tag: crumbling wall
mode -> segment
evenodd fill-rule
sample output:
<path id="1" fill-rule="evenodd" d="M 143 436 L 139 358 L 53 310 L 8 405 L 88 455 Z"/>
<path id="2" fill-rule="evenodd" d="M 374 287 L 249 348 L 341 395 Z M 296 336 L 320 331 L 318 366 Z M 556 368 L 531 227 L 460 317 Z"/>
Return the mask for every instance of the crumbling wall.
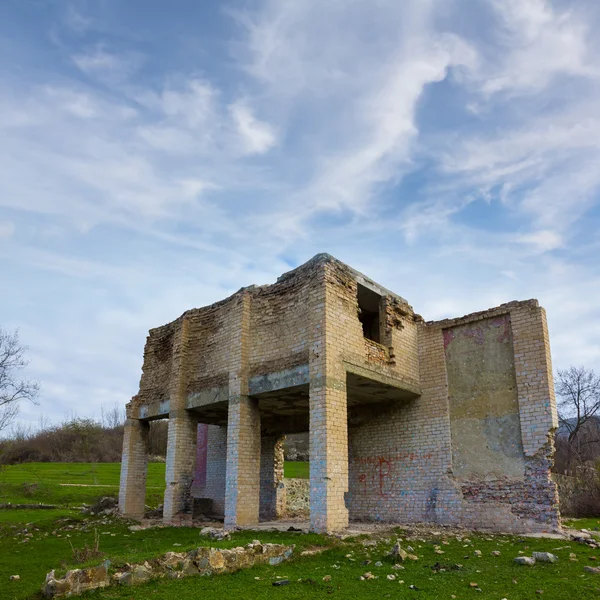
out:
<path id="1" fill-rule="evenodd" d="M 236 336 L 237 319 L 231 317 L 239 310 L 240 294 L 236 294 L 219 303 L 204 308 L 187 311 L 183 316 L 188 322 L 188 344 L 191 350 L 186 358 L 186 392 L 188 396 L 207 388 L 212 388 L 227 385 L 229 376 L 231 348 Z"/>
<path id="2" fill-rule="evenodd" d="M 309 327 L 311 310 L 311 301 L 310 290 L 315 284 L 310 269 L 301 268 L 279 278 L 275 284 L 254 288 L 251 297 L 251 305 L 249 351 L 249 377 L 286 370 L 308 362 L 308 347 L 310 343 Z"/>
<path id="3" fill-rule="evenodd" d="M 558 499 L 550 474 L 553 450 L 551 435 L 556 419 L 545 314 L 534 301 L 511 304 L 458 319 L 420 325 L 419 352 L 421 396 L 349 430 L 350 475 L 348 504 L 351 518 L 409 522 L 430 521 L 513 531 L 552 529 L 559 524 Z"/>
<path id="4" fill-rule="evenodd" d="M 172 366 L 173 345 L 175 332 L 178 326 L 177 321 L 163 326 L 150 330 L 145 346 L 140 387 L 136 400 L 137 403 L 145 403 L 160 402 L 169 398 L 169 390 Z"/>
<path id="5" fill-rule="evenodd" d="M 284 442 L 285 436 L 262 436 L 261 441 L 260 495 L 259 504 L 259 515 L 262 520 L 273 520 L 282 516 L 286 507 L 286 492 L 284 484 Z"/>
<path id="6" fill-rule="evenodd" d="M 418 386 L 419 379 L 418 334 L 418 325 L 422 320 L 405 301 L 348 267 L 336 261 L 332 261 L 326 267 L 330 304 L 328 311 L 330 317 L 329 326 L 334 343 L 332 347 L 340 360 L 347 363 L 366 367 L 389 377 L 399 379 Z M 359 311 L 357 289 L 358 283 L 368 286 L 381 295 L 380 318 L 381 343 L 365 338 L 358 315 Z"/>

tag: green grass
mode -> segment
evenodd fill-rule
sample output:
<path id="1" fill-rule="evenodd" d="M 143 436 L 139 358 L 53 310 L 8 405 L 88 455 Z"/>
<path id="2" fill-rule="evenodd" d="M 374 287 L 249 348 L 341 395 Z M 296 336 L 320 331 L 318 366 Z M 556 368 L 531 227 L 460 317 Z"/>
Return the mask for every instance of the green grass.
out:
<path id="1" fill-rule="evenodd" d="M 120 471 L 120 463 L 26 463 L 17 465 L 9 465 L 0 470 L 0 503 L 26 504 L 41 503 L 70 507 L 93 502 L 101 495 L 118 495 Z M 147 491 L 146 503 L 152 507 L 162 502 L 165 485 L 165 465 L 161 463 L 149 463 L 148 468 Z"/>
<path id="2" fill-rule="evenodd" d="M 309 479 L 309 462 L 285 462 L 284 467 L 284 473 L 285 477 L 290 478 L 296 478 Z"/>
<path id="3" fill-rule="evenodd" d="M 566 519 L 564 522 L 566 526 L 581 530 L 582 529 L 586 529 L 590 531 L 600 531 L 600 518 L 579 518 L 577 519 Z"/>
<path id="4" fill-rule="evenodd" d="M 69 507 L 93 502 L 101 495 L 118 495 L 120 471 L 120 463 L 26 463 L 17 465 L 10 465 L 0 470 L 0 503 L 27 504 L 41 503 Z M 165 485 L 165 465 L 161 463 L 149 463 L 148 468 L 146 503 L 150 506 L 156 506 L 162 502 Z M 309 478 L 309 462 L 285 462 L 285 477 Z M 80 484 L 78 486 L 60 484 Z"/>
<path id="5" fill-rule="evenodd" d="M 234 597 L 238 600 L 270 598 L 294 599 L 339 598 L 381 599 L 385 598 L 456 599 L 527 600 L 538 597 L 536 591 L 543 590 L 543 598 L 554 600 L 569 598 L 584 600 L 600 599 L 600 576 L 583 572 L 584 565 L 600 565 L 600 550 L 574 542 L 472 534 L 468 540 L 446 535 L 447 544 L 442 544 L 442 537 L 405 540 L 403 546 L 412 545 L 420 560 L 405 562 L 405 569 L 396 571 L 391 568 L 394 561 L 386 556 L 396 535 L 406 537 L 399 529 L 376 547 L 364 547 L 360 539 L 342 541 L 315 535 L 265 532 L 238 532 L 227 542 L 212 542 L 199 537 L 197 529 L 182 527 L 160 527 L 134 532 L 129 530 L 130 523 L 113 517 L 83 517 L 80 512 L 69 508 L 118 490 L 119 464 L 45 464 L 15 465 L 0 472 L 1 501 L 57 503 L 62 507 L 54 510 L 0 510 L 0 600 L 42 600 L 39 591 L 47 572 L 76 567 L 72 549 L 93 545 L 96 531 L 103 556 L 89 560 L 84 564 L 98 564 L 108 557 L 113 565 L 145 561 L 169 551 L 186 551 L 203 544 L 224 547 L 243 545 L 257 537 L 263 541 L 298 545 L 294 560 L 276 567 L 262 566 L 232 574 L 212 577 L 195 577 L 179 580 L 162 579 L 133 588 L 112 588 L 94 593 L 83 598 L 135 600 L 190 600 L 200 598 Z M 559 557 L 559 563 L 525 567 L 514 564 L 513 559 L 521 552 L 529 556 L 534 551 L 550 551 Z M 149 467 L 149 496 L 161 499 L 165 465 L 153 463 Z M 308 476 L 307 463 L 286 463 L 286 476 Z M 580 519 L 568 522 L 570 526 L 592 530 L 600 525 L 600 519 Z M 326 546 L 326 551 L 316 556 L 300 557 L 301 549 L 315 545 Z M 287 587 L 272 587 L 276 577 L 285 577 L 291 582 Z M 104 487 L 64 487 L 59 483 L 81 483 Z M 361 581 L 359 577 L 369 570 L 378 579 Z M 23 484 L 39 484 L 34 490 L 24 493 Z M 21 575 L 20 581 L 8 581 L 13 574 Z M 394 581 L 387 580 L 387 574 L 397 575 Z M 482 558 L 476 557 L 473 550 L 481 550 Z M 482 593 L 469 586 L 476 582 Z M 435 553 L 436 543 L 445 553 Z M 570 560 L 569 553 L 575 553 L 576 561 Z M 382 561 L 383 566 L 375 567 L 375 561 Z M 498 549 L 501 556 L 491 556 Z M 327 574 L 332 581 L 322 581 Z"/>
<path id="6" fill-rule="evenodd" d="M 229 575 L 190 578 L 179 580 L 161 579 L 142 586 L 106 589 L 84 597 L 136 600 L 195 600 L 199 598 L 234 597 L 238 600 L 270 598 L 301 599 L 322 599 L 327 597 L 373 599 L 387 598 L 458 599 L 472 598 L 522 600 L 536 598 L 536 590 L 543 590 L 543 598 L 553 600 L 571 598 L 590 600 L 600 598 L 600 577 L 583 572 L 583 565 L 598 563 L 591 558 L 599 553 L 585 545 L 555 540 L 526 539 L 504 536 L 472 535 L 468 541 L 445 535 L 448 545 L 442 544 L 442 538 L 405 541 L 404 546 L 412 545 L 420 560 L 406 562 L 404 570 L 392 570 L 393 560 L 386 556 L 395 535 L 375 547 L 364 547 L 359 539 L 343 541 L 312 534 L 238 532 L 227 542 L 210 542 L 213 547 L 231 547 L 245 544 L 258 536 L 262 541 L 297 545 L 294 560 L 276 567 L 262 566 Z M 61 572 L 74 565 L 71 544 L 76 548 L 92 544 L 97 530 L 103 556 L 87 562 L 98 565 L 106 557 L 115 565 L 149 559 L 170 551 L 186 551 L 209 542 L 199 537 L 197 529 L 166 527 L 130 532 L 127 522 L 103 518 L 84 518 L 72 511 L 34 511 L 12 510 L 3 512 L 2 516 L 10 515 L 10 522 L 0 523 L 0 599 L 5 600 L 40 600 L 39 590 L 47 572 L 55 567 Z M 551 551 L 559 557 L 559 563 L 524 567 L 512 563 L 520 551 L 529 554 L 534 551 Z M 302 549 L 316 545 L 327 546 L 326 551 L 316 556 L 300 557 Z M 291 585 L 275 588 L 272 584 L 276 577 L 288 578 Z M 374 580 L 360 581 L 359 577 L 368 571 L 379 577 Z M 21 581 L 11 582 L 9 576 L 19 573 Z M 25 532 L 33 533 L 29 542 L 23 543 Z M 434 552 L 436 543 L 445 552 L 441 555 Z M 570 552 L 576 553 L 577 562 L 569 560 Z M 476 582 L 483 593 L 469 587 Z M 388 581 L 387 574 L 396 574 L 396 580 Z M 474 556 L 474 549 L 482 552 L 481 559 Z M 491 556 L 494 550 L 500 550 L 501 556 Z M 331 576 L 331 582 L 322 581 L 325 575 Z M 375 567 L 375 561 L 382 561 L 383 566 Z M 436 563 L 447 570 L 439 572 Z"/>

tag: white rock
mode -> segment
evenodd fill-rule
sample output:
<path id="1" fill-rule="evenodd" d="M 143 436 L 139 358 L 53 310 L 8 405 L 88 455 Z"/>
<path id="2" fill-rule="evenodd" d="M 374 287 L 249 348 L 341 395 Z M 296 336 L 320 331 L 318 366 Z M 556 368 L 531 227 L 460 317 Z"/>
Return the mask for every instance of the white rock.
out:
<path id="1" fill-rule="evenodd" d="M 531 566 L 535 565 L 536 562 L 535 558 L 526 556 L 519 556 L 514 559 L 514 562 L 518 564 L 526 565 Z"/>
<path id="2" fill-rule="evenodd" d="M 558 561 L 558 557 L 552 553 L 544 552 L 533 552 L 532 556 L 536 561 L 554 563 Z"/>

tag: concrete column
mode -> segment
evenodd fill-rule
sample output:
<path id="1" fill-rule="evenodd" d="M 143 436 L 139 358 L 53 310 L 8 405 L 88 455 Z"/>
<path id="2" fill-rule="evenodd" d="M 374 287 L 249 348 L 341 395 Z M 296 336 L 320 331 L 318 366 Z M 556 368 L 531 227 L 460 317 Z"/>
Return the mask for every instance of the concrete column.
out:
<path id="1" fill-rule="evenodd" d="M 121 514 L 133 518 L 140 519 L 144 517 L 148 455 L 148 441 L 149 423 L 133 418 L 127 418 L 124 429 L 123 454 L 122 452 L 119 498 L 119 510 Z"/>
<path id="2" fill-rule="evenodd" d="M 261 451 L 260 460 L 261 464 L 260 473 L 260 520 L 273 520 L 281 517 L 285 511 L 286 503 L 286 492 L 284 484 L 284 444 L 285 436 L 264 436 L 261 441 Z"/>
<path id="3" fill-rule="evenodd" d="M 348 490 L 348 446 L 347 401 L 345 381 L 326 381 L 310 385 L 310 523 L 311 531 L 321 533 L 341 530 L 348 526 L 348 510 L 345 504 L 345 495 Z"/>
<path id="4" fill-rule="evenodd" d="M 237 526 L 257 523 L 259 519 L 261 433 L 260 416 L 257 400 L 242 395 L 230 397 L 228 415 L 226 481 L 225 516 L 225 527 L 230 529 Z"/>
<path id="5" fill-rule="evenodd" d="M 165 521 L 171 521 L 180 513 L 189 511 L 191 499 L 190 493 L 195 469 L 197 430 L 197 419 L 190 413 L 184 409 L 177 411 L 172 411 L 169 419 L 165 477 L 166 481 L 163 516 Z"/>

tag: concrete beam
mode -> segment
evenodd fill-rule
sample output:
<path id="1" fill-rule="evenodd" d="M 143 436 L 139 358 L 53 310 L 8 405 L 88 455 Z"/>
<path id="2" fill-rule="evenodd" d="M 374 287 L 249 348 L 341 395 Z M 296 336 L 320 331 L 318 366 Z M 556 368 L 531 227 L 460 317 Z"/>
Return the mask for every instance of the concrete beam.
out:
<path id="1" fill-rule="evenodd" d="M 299 366 L 277 372 L 254 376 L 249 379 L 249 395 L 253 396 L 257 396 L 261 394 L 275 391 L 309 384 L 310 380 L 308 363 Z"/>

